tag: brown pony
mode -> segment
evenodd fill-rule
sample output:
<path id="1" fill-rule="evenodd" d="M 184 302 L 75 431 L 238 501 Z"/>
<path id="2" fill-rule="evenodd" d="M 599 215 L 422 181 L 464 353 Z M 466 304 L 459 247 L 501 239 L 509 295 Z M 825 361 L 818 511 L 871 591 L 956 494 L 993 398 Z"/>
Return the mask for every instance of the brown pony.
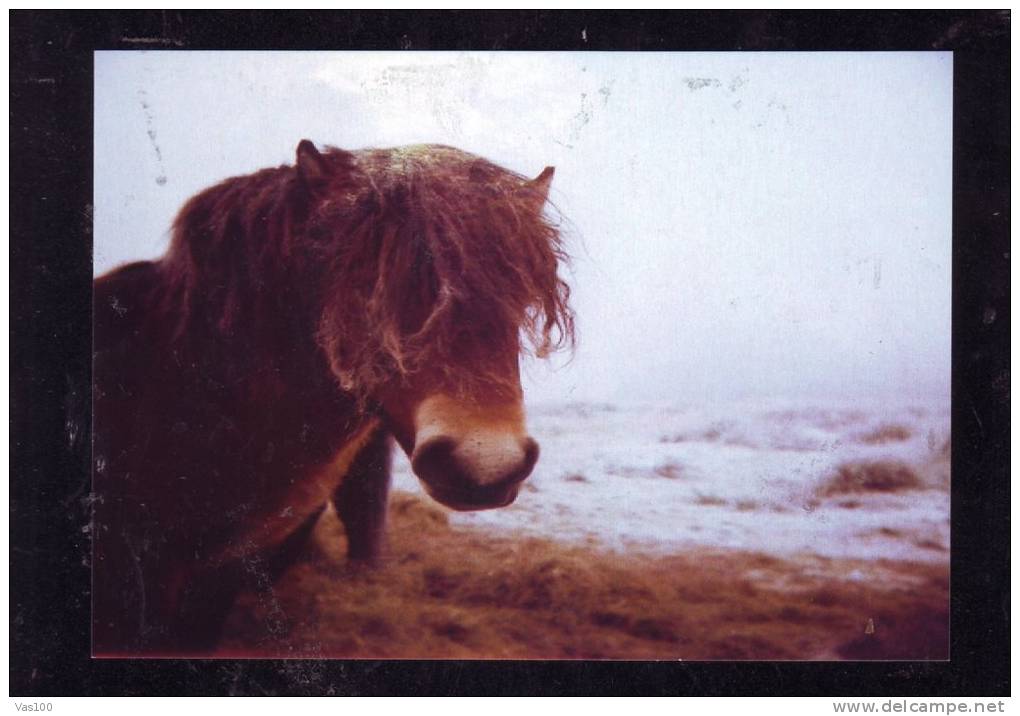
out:
<path id="1" fill-rule="evenodd" d="M 568 288 L 556 272 L 564 256 L 558 231 L 542 216 L 553 168 L 530 180 L 456 148 L 433 145 L 349 152 L 333 148 L 320 152 L 307 139 L 298 145 L 296 163 L 227 180 L 191 198 L 176 218 L 170 250 L 160 261 L 127 264 L 95 282 L 93 605 L 93 647 L 95 655 L 186 655 L 210 652 L 237 591 L 244 585 L 265 589 L 298 551 L 330 498 L 346 530 L 349 559 L 372 562 L 380 553 L 389 482 L 391 437 L 404 449 L 430 496 L 453 509 L 472 510 L 507 506 L 535 465 L 539 446 L 526 433 L 517 361 L 523 351 L 543 355 L 574 340 Z"/>

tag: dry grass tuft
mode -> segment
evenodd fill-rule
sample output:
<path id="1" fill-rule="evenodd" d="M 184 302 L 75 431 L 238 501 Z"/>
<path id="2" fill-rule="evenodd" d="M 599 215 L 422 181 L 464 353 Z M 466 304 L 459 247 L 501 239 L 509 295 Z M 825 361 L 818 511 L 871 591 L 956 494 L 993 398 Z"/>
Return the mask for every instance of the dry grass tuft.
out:
<path id="1" fill-rule="evenodd" d="M 570 473 L 563 476 L 563 480 L 568 482 L 589 483 L 590 481 L 587 477 L 580 473 Z"/>
<path id="2" fill-rule="evenodd" d="M 885 424 L 858 436 L 858 441 L 865 444 L 875 445 L 893 442 L 902 442 L 911 438 L 913 434 L 911 430 L 903 425 L 895 424 Z"/>
<path id="3" fill-rule="evenodd" d="M 722 506 L 728 504 L 726 500 L 717 496 L 698 493 L 693 501 L 696 504 L 704 506 Z"/>
<path id="4" fill-rule="evenodd" d="M 716 425 L 700 431 L 684 432 L 661 436 L 659 442 L 664 443 L 707 442 L 718 442 L 723 436 L 724 428 L 720 425 Z"/>
<path id="5" fill-rule="evenodd" d="M 392 501 L 388 558 L 375 570 L 352 570 L 344 563 L 344 532 L 333 514 L 324 514 L 309 550 L 270 593 L 243 595 L 231 617 L 221 655 L 351 658 L 682 659 L 945 658 L 947 651 L 948 578 L 946 565 L 893 564 L 901 574 L 929 584 L 923 589 L 895 587 L 887 578 L 845 582 L 844 575 L 879 568 L 873 563 L 814 559 L 786 560 L 767 555 L 717 550 L 697 550 L 669 557 L 596 551 L 543 539 L 502 536 L 451 527 L 443 510 L 411 495 L 396 493 Z M 874 634 L 862 634 L 868 617 L 877 625 Z"/>
<path id="6" fill-rule="evenodd" d="M 925 485 L 914 469 L 904 463 L 896 461 L 875 461 L 873 462 L 851 462 L 840 465 L 833 474 L 819 487 L 818 494 L 826 496 L 873 492 L 898 492 L 908 490 L 924 489 Z"/>
<path id="7" fill-rule="evenodd" d="M 679 479 L 683 476 L 684 468 L 679 464 L 673 461 L 668 461 L 655 467 L 653 471 L 655 475 L 668 479 Z"/>

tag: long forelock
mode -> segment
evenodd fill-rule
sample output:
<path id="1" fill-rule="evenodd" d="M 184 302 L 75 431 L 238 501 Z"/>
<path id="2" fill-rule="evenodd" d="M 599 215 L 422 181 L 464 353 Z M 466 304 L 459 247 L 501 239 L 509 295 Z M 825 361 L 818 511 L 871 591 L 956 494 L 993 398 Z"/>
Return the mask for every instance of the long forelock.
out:
<path id="1" fill-rule="evenodd" d="M 357 152 L 357 166 L 328 189 L 325 201 L 305 205 L 293 167 L 285 166 L 227 180 L 191 198 L 175 220 L 171 247 L 162 264 L 167 279 L 166 308 L 180 335 L 242 337 L 253 349 L 251 361 L 272 360 L 290 335 L 285 324 L 300 300 L 309 299 L 309 321 L 318 320 L 317 338 L 343 388 L 364 397 L 397 376 L 410 380 L 425 368 L 442 374 L 447 388 L 469 392 L 483 384 L 505 386 L 511 377 L 497 367 L 483 362 L 465 366 L 459 354 L 466 332 L 507 350 L 544 356 L 574 344 L 574 319 L 569 304 L 569 287 L 558 275 L 558 267 L 567 260 L 559 230 L 540 210 L 524 178 L 476 157 L 445 147 Z M 347 154 L 324 152 L 327 159 Z"/>
<path id="2" fill-rule="evenodd" d="M 556 349 L 574 345 L 574 325 L 568 286 L 558 275 L 558 266 L 567 260 L 559 230 L 535 206 L 535 198 L 523 187 L 524 179 L 478 159 L 479 172 L 444 172 L 442 166 L 375 177 L 370 198 L 361 202 L 373 209 L 346 227 L 346 248 L 333 265 L 334 286 L 320 326 L 320 338 L 345 388 L 368 393 L 395 374 L 409 379 L 426 367 L 444 374 L 445 388 L 470 392 L 480 384 L 502 385 L 512 378 L 497 366 L 473 365 L 466 370 L 456 351 L 462 347 L 465 334 L 479 333 L 479 340 L 514 343 L 499 347 L 544 357 Z M 419 319 L 408 326 L 410 314 Z"/>

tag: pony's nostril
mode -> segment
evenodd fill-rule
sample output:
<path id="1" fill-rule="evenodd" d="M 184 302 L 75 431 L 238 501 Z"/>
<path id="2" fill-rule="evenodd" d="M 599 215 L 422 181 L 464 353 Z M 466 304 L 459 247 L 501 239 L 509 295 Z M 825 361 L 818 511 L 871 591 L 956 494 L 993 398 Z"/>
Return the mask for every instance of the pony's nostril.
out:
<path id="1" fill-rule="evenodd" d="M 524 476 L 529 475 L 537 462 L 540 452 L 538 443 L 533 439 L 529 437 L 524 439 L 522 443 L 525 457 L 524 462 Z"/>
<path id="2" fill-rule="evenodd" d="M 417 448 L 412 455 L 412 468 L 417 475 L 432 475 L 449 470 L 454 464 L 453 452 L 456 444 L 450 437 L 440 437 L 428 441 Z"/>
<path id="3" fill-rule="evenodd" d="M 465 455 L 465 445 L 471 445 L 469 441 L 460 443 L 448 436 L 437 436 L 422 443 L 412 452 L 411 461 L 413 471 L 435 495 L 451 492 L 460 495 L 460 502 L 482 502 L 503 500 L 511 489 L 530 475 L 538 459 L 539 447 L 536 441 L 528 437 L 508 443 L 517 446 L 516 450 L 510 448 L 509 452 L 497 451 Z"/>

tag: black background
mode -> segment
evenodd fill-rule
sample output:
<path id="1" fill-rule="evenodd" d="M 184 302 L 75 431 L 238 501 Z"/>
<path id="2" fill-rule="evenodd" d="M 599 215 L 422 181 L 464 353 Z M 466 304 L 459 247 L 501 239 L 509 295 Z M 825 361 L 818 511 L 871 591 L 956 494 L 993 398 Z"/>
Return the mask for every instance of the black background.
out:
<path id="1" fill-rule="evenodd" d="M 207 12 L 12 12 L 10 16 L 10 303 L 11 414 L 10 693 L 14 695 L 412 694 L 883 695 L 1009 695 L 1009 11 L 943 12 L 437 12 L 235 13 Z M 950 50 L 954 52 L 952 639 L 950 662 L 807 663 L 270 661 L 92 660 L 89 656 L 89 484 L 92 201 L 92 52 L 99 49 L 280 49 L 647 50 Z"/>

